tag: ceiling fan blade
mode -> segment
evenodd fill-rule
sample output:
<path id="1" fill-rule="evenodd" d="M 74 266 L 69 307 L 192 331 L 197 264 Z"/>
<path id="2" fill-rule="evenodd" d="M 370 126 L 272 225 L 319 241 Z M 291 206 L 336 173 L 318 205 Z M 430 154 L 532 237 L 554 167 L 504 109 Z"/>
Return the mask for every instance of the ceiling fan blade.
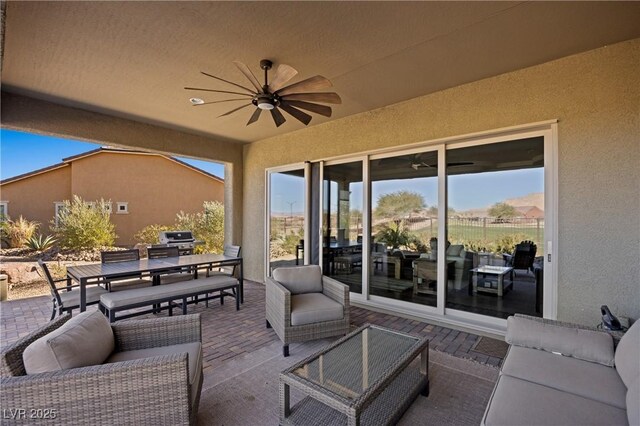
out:
<path id="1" fill-rule="evenodd" d="M 340 104 L 342 103 L 340 96 L 335 93 L 329 92 L 327 93 L 294 93 L 286 95 L 285 100 L 289 100 L 310 101 L 323 103 Z"/>
<path id="2" fill-rule="evenodd" d="M 291 101 L 288 100 L 285 102 L 292 106 L 319 114 L 327 117 L 331 117 L 332 111 L 330 107 L 323 105 L 316 104 L 302 101 L 291 100 Z"/>
<path id="3" fill-rule="evenodd" d="M 224 79 L 215 76 L 202 71 L 201 70 L 201 74 L 221 81 L 232 85 L 247 91 L 254 96 L 255 92 L 248 88 L 243 86 Z"/>
<path id="4" fill-rule="evenodd" d="M 228 116 L 229 115 L 239 110 L 247 107 L 252 105 L 254 104 L 251 103 L 244 105 L 234 109 L 230 111 L 219 116 L 218 117 Z"/>
<path id="5" fill-rule="evenodd" d="M 278 108 L 274 108 L 270 110 L 270 111 L 276 125 L 276 127 L 278 127 L 283 124 L 286 120 L 285 118 L 279 110 Z"/>
<path id="6" fill-rule="evenodd" d="M 199 106 L 211 104 L 221 103 L 235 101 L 247 101 L 247 99 L 243 98 L 236 98 L 232 99 L 229 99 L 216 101 L 204 102 L 200 104 L 194 104 L 191 106 Z"/>
<path id="7" fill-rule="evenodd" d="M 256 89 L 258 92 L 262 92 L 262 88 L 260 84 L 253 73 L 252 72 L 248 67 L 248 66 L 243 63 L 238 61 L 233 62 L 251 83 Z"/>
<path id="8" fill-rule="evenodd" d="M 209 89 L 204 88 L 184 87 L 185 90 L 204 91 L 219 93 L 233 94 L 238 95 L 252 97 L 254 96 L 249 94 L 244 93 L 228 91 Z"/>
<path id="9" fill-rule="evenodd" d="M 280 96 L 284 96 L 288 94 L 303 92 L 308 91 L 315 91 L 324 89 L 332 86 L 331 82 L 323 76 L 318 75 L 291 85 L 279 90 L 277 94 Z"/>
<path id="10" fill-rule="evenodd" d="M 289 114 L 295 118 L 302 122 L 307 126 L 312 119 L 312 116 L 290 105 L 284 101 L 282 101 L 279 106 L 281 108 Z"/>
<path id="11" fill-rule="evenodd" d="M 256 108 L 256 109 L 250 118 L 246 125 L 248 126 L 249 125 L 257 121 L 259 118 L 262 111 L 262 109 L 258 108 Z"/>
<path id="12" fill-rule="evenodd" d="M 279 64 L 278 67 L 272 80 L 269 84 L 270 91 L 274 92 L 280 89 L 286 83 L 299 73 L 297 70 L 290 66 L 285 64 Z"/>

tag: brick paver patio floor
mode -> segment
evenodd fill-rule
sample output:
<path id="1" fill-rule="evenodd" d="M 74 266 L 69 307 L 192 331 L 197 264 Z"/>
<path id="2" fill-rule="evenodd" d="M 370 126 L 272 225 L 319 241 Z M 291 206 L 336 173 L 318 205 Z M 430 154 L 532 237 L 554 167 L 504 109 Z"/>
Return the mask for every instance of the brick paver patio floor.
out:
<path id="1" fill-rule="evenodd" d="M 207 309 L 203 303 L 189 306 L 189 313 L 199 312 L 202 316 L 204 367 L 205 373 L 213 370 L 224 361 L 240 356 L 276 342 L 278 338 L 273 330 L 265 328 L 265 293 L 263 284 L 245 281 L 245 302 L 239 311 L 235 311 L 235 304 L 231 298 L 222 306 L 217 302 L 212 302 Z M 415 335 L 429 337 L 431 349 L 449 353 L 462 358 L 470 358 L 480 362 L 498 366 L 502 362 L 501 358 L 487 355 L 473 350 L 474 346 L 480 336 L 444 327 L 355 307 L 351 307 L 351 321 L 353 328 L 368 322 Z M 36 297 L 0 303 L 0 346 L 4 347 L 49 321 L 52 306 L 49 296 Z"/>

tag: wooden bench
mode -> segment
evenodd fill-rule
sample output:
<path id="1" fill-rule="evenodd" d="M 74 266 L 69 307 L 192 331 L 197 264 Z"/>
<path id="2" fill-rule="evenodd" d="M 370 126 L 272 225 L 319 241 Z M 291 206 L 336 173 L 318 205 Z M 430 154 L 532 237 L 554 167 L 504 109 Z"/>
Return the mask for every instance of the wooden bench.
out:
<path id="1" fill-rule="evenodd" d="M 222 305 L 224 302 L 224 296 L 235 297 L 237 311 L 240 306 L 240 292 L 238 280 L 232 277 L 221 275 L 209 277 L 163 285 L 125 290 L 103 294 L 100 298 L 100 308 L 108 317 L 110 322 L 116 321 L 116 313 L 126 310 L 147 306 L 152 306 L 151 310 L 139 311 L 125 315 L 120 315 L 117 319 L 122 319 L 149 313 L 154 313 L 167 308 L 171 316 L 175 300 L 181 300 L 183 314 L 187 314 L 187 304 L 216 299 L 220 299 Z M 214 292 L 220 292 L 216 295 L 208 295 Z M 234 290 L 234 294 L 226 291 L 226 290 Z M 195 298 L 204 294 L 205 298 Z M 193 300 L 187 301 L 192 296 Z M 166 302 L 166 306 L 160 306 Z"/>

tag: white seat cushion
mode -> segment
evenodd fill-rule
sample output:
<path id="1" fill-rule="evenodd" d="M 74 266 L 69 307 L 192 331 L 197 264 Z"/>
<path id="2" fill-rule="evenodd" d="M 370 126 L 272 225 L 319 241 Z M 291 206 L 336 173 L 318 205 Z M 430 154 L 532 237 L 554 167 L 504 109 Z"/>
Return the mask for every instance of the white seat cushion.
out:
<path id="1" fill-rule="evenodd" d="M 305 293 L 291 296 L 291 325 L 296 326 L 343 319 L 344 315 L 344 309 L 342 305 L 321 293 Z"/>
<path id="2" fill-rule="evenodd" d="M 626 388 L 615 368 L 592 362 L 584 361 L 540 350 L 521 347 L 511 346 L 502 368 L 502 373 L 508 375 L 563 391 L 618 407 L 622 409 L 626 409 Z"/>
<path id="3" fill-rule="evenodd" d="M 591 425 L 627 425 L 627 414 L 625 410 L 613 406 L 541 385 L 502 374 L 490 399 L 482 424 L 489 426 L 498 425 L 503 426 L 507 425 L 511 426 L 578 425 L 584 426 Z"/>
<path id="4" fill-rule="evenodd" d="M 73 289 L 75 290 L 67 291 L 63 290 L 59 291 L 59 295 L 63 305 L 66 308 L 72 307 L 80 305 L 80 289 Z M 107 290 L 99 286 L 87 286 L 86 289 L 86 300 L 87 304 L 92 303 L 99 301 L 101 295 L 107 293 Z"/>

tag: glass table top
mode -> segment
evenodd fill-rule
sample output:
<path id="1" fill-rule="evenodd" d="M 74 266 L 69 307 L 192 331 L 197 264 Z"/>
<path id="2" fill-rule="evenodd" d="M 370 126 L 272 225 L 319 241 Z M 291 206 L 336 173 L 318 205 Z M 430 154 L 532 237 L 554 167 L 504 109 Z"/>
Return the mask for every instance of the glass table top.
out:
<path id="1" fill-rule="evenodd" d="M 293 371 L 292 374 L 311 382 L 347 399 L 356 399 L 370 386 L 385 375 L 393 365 L 420 339 L 410 336 L 370 325 L 337 346 L 319 354 L 308 362 Z"/>

